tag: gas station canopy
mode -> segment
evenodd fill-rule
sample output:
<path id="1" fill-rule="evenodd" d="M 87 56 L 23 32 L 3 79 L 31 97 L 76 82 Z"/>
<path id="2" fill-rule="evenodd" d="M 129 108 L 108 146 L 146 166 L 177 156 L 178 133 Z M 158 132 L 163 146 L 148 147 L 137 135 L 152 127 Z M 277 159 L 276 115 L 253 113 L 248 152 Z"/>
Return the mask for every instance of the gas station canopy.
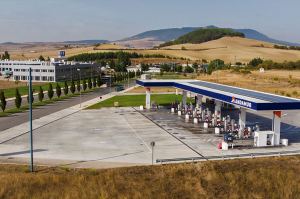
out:
<path id="1" fill-rule="evenodd" d="M 292 98 L 271 94 L 257 91 L 230 86 L 214 83 L 196 80 L 136 80 L 137 84 L 144 87 L 172 87 L 188 91 L 214 99 L 220 101 L 238 106 L 257 111 L 272 111 L 291 110 L 295 110 L 300 109 L 300 100 Z"/>

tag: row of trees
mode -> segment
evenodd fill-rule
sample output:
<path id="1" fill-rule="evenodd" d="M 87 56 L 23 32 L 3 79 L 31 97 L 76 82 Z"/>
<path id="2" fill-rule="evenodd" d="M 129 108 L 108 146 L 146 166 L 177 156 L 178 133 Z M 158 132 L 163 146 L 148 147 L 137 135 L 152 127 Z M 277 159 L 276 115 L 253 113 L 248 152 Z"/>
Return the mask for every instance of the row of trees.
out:
<path id="1" fill-rule="evenodd" d="M 117 52 L 108 52 L 90 53 L 85 53 L 69 57 L 68 60 L 71 61 L 82 61 L 86 62 L 103 60 L 120 59 L 121 57 L 130 58 L 166 58 L 166 56 L 159 54 L 146 54 L 148 55 L 139 54 L 135 52 L 129 52 L 119 51 Z"/>
<path id="2" fill-rule="evenodd" d="M 76 91 L 79 92 L 82 90 L 85 91 L 88 89 L 97 88 L 95 87 L 100 87 L 103 83 L 101 80 L 100 76 L 97 76 L 97 77 L 85 79 L 82 82 L 82 83 L 78 80 L 76 81 L 76 85 L 74 81 L 71 81 L 69 86 L 68 82 L 64 82 L 64 84 L 63 89 L 59 83 L 56 84 L 55 91 L 54 90 L 53 86 L 50 82 L 47 90 L 47 94 L 49 99 L 52 100 L 54 96 L 54 92 L 55 92 L 57 97 L 60 98 L 63 92 L 66 97 L 69 93 L 75 94 Z M 22 104 L 22 100 L 23 100 L 18 88 L 16 88 L 15 97 L 15 104 L 16 108 L 20 109 Z M 6 106 L 7 104 L 5 96 L 3 91 L 0 91 L 0 107 L 3 112 L 6 110 Z M 45 95 L 42 86 L 39 87 L 38 96 L 38 101 L 43 102 Z M 33 91 L 31 95 L 32 103 L 34 100 Z M 29 103 L 29 95 L 27 98 L 27 102 Z"/>
<path id="3" fill-rule="evenodd" d="M 274 48 L 278 49 L 291 50 L 300 50 L 300 46 L 286 46 L 278 45 L 274 45 Z"/>

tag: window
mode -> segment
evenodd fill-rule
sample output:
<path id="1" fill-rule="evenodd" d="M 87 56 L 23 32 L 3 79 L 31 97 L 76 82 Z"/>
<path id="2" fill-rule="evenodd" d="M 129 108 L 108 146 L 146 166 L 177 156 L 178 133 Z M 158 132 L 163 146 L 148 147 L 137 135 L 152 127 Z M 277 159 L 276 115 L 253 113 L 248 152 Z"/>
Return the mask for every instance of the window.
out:
<path id="1" fill-rule="evenodd" d="M 42 76 L 42 81 L 47 81 L 47 76 Z"/>
<path id="2" fill-rule="evenodd" d="M 17 81 L 20 80 L 20 76 L 15 76 L 15 80 Z"/>
<path id="3" fill-rule="evenodd" d="M 27 76 L 21 76 L 21 80 L 27 80 Z"/>
<path id="4" fill-rule="evenodd" d="M 47 71 L 50 73 L 53 73 L 55 71 L 52 69 Z"/>
<path id="5" fill-rule="evenodd" d="M 15 73 L 16 72 L 20 71 L 20 69 L 14 69 Z"/>
<path id="6" fill-rule="evenodd" d="M 34 72 L 40 72 L 40 69 L 35 69 Z"/>
<path id="7" fill-rule="evenodd" d="M 48 79 L 50 81 L 54 81 L 54 77 L 53 76 L 49 76 Z"/>
<path id="8" fill-rule="evenodd" d="M 44 69 L 41 71 L 46 73 L 48 71 Z"/>
<path id="9" fill-rule="evenodd" d="M 35 81 L 40 81 L 40 76 L 35 76 L 34 80 L 35 78 Z"/>
<path id="10" fill-rule="evenodd" d="M 27 72 L 27 69 L 21 69 L 22 72 Z"/>

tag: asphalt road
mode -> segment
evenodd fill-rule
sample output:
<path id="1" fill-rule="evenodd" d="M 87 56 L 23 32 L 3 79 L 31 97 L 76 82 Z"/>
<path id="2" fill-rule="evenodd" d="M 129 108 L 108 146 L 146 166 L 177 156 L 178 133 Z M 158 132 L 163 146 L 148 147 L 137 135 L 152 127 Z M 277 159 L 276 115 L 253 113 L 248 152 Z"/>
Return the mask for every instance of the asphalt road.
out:
<path id="1" fill-rule="evenodd" d="M 81 97 L 77 96 L 64 100 L 60 101 L 33 109 L 33 120 L 37 119 L 55 112 L 80 104 L 80 98 Z M 29 116 L 28 111 L 24 112 L 10 115 L 11 116 L 4 117 L 0 117 L 0 132 L 4 130 L 8 129 L 21 124 L 28 121 L 29 120 Z M 82 94 L 82 102 L 88 101 L 106 94 L 110 93 L 110 90 L 114 92 L 114 88 L 110 89 L 111 88 L 99 88 L 94 91 L 89 93 Z M 135 85 L 135 81 L 134 81 L 129 85 L 131 86 Z M 124 84 L 124 87 L 127 88 L 127 84 Z M 27 99 L 25 98 L 26 103 L 27 103 Z M 45 96 L 47 95 L 46 93 Z"/>

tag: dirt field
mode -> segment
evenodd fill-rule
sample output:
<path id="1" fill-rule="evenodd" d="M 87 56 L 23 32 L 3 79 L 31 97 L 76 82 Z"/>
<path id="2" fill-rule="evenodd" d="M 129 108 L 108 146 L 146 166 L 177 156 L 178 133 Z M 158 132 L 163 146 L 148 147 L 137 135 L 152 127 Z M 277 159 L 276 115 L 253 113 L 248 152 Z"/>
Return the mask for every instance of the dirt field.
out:
<path id="1" fill-rule="evenodd" d="M 299 156 L 293 156 L 291 157 L 264 158 L 218 161 L 212 161 L 192 164 L 179 164 L 122 168 L 99 170 L 91 170 L 60 168 L 38 168 L 38 172 L 32 174 L 27 172 L 29 166 L 0 165 L 0 198 L 37 198 L 41 199 L 46 198 L 154 198 L 225 198 L 279 198 L 283 199 L 288 198 L 297 198 L 300 194 L 300 175 L 298 175 L 300 168 L 300 160 Z"/>
<path id="2" fill-rule="evenodd" d="M 0 80 L 0 90 L 4 89 L 15 88 L 23 86 L 27 86 L 27 83 L 25 82 L 20 82 L 16 83 L 15 81 L 11 80 L 10 81 L 4 80 Z M 45 83 L 43 83 L 33 83 L 33 85 L 41 85 Z"/>

